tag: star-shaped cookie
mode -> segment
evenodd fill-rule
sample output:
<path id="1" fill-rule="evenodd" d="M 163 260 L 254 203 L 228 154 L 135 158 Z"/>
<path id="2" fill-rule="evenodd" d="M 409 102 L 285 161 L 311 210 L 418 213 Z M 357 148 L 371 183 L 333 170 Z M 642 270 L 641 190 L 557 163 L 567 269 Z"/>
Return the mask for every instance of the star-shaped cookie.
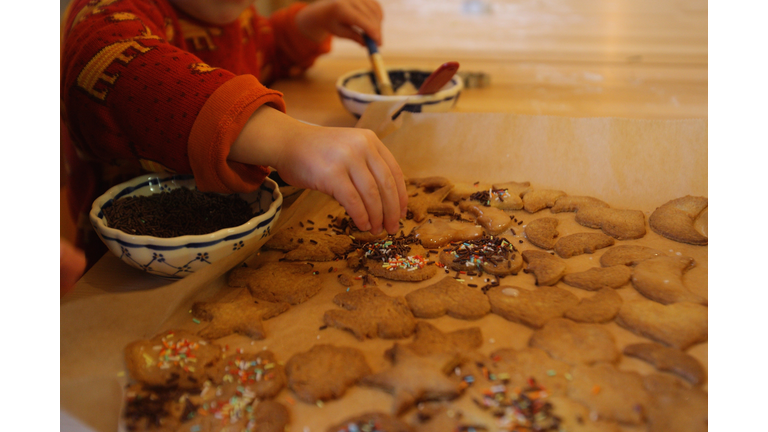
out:
<path id="1" fill-rule="evenodd" d="M 392 412 L 398 415 L 403 413 L 418 402 L 426 400 L 440 400 L 453 399 L 460 394 L 459 383 L 448 378 L 447 373 L 452 370 L 461 363 L 461 357 L 456 354 L 437 354 L 426 357 L 421 357 L 399 344 L 395 344 L 392 349 L 393 365 L 388 369 L 378 373 L 364 377 L 361 381 L 362 384 L 378 387 L 394 395 Z"/>
<path id="2" fill-rule="evenodd" d="M 455 209 L 452 203 L 447 202 L 443 202 L 454 185 L 446 179 L 441 177 L 427 177 L 429 178 L 409 179 L 407 183 L 409 200 L 408 201 L 408 209 L 413 216 L 413 220 L 417 222 L 423 222 L 429 213 L 438 214 L 453 214 Z"/>
<path id="3" fill-rule="evenodd" d="M 377 337 L 388 339 L 394 339 L 408 337 L 413 333 L 416 324 L 416 320 L 403 297 L 390 297 L 377 288 L 364 288 L 354 291 L 341 293 L 335 296 L 333 301 L 345 310 L 329 310 L 325 312 L 324 321 L 326 325 L 350 331 L 360 340 Z"/>
<path id="4" fill-rule="evenodd" d="M 264 339 L 266 336 L 262 321 L 278 315 L 289 308 L 289 304 L 283 302 L 275 303 L 254 299 L 247 290 L 243 290 L 230 302 L 197 302 L 193 304 L 191 312 L 194 317 L 206 321 L 210 321 L 210 324 L 199 332 L 202 337 L 217 339 L 233 333 L 241 334 L 257 340 Z"/>

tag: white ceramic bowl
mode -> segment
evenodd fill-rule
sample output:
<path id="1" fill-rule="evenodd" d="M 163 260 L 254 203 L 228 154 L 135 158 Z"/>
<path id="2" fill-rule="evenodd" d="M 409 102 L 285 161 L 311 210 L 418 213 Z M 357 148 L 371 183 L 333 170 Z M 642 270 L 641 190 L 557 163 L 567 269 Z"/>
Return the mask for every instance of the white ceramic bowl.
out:
<path id="1" fill-rule="evenodd" d="M 453 108 L 457 101 L 463 88 L 463 82 L 457 74 L 439 91 L 430 95 L 397 95 L 398 91 L 410 90 L 414 94 L 424 81 L 432 72 L 431 70 L 423 70 L 408 68 L 387 68 L 395 95 L 387 96 L 377 94 L 374 85 L 375 79 L 372 70 L 358 70 L 350 72 L 340 77 L 336 83 L 337 91 L 344 107 L 351 113 L 359 118 L 365 110 L 368 104 L 374 101 L 398 101 L 405 100 L 406 104 L 401 111 L 418 112 L 446 112 Z"/>
<path id="2" fill-rule="evenodd" d="M 245 224 L 231 228 L 226 228 L 206 235 L 191 235 L 169 238 L 162 238 L 143 235 L 132 235 L 108 226 L 102 209 L 111 205 L 115 199 L 133 196 L 146 196 L 182 187 L 193 189 L 197 186 L 192 175 L 177 175 L 165 173 L 155 173 L 141 176 L 113 187 L 95 201 L 89 214 L 91 223 L 98 235 L 111 251 L 124 262 L 142 271 L 169 278 L 180 279 L 224 257 L 245 246 L 247 242 L 257 240 L 270 234 L 271 228 L 279 216 L 282 206 L 282 196 L 275 182 L 268 177 L 257 191 L 245 194 L 237 194 L 248 202 L 256 215 Z"/>

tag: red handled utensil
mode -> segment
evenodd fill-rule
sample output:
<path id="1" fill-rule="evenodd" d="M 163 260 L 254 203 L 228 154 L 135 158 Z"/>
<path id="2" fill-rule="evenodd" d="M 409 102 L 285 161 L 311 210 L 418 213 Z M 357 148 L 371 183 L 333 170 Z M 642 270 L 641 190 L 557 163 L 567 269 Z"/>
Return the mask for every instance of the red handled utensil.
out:
<path id="1" fill-rule="evenodd" d="M 422 84 L 419 89 L 417 94 L 422 95 L 426 95 L 435 93 L 441 89 L 445 84 L 449 82 L 456 73 L 459 67 L 459 62 L 451 61 L 443 64 L 430 74 Z"/>

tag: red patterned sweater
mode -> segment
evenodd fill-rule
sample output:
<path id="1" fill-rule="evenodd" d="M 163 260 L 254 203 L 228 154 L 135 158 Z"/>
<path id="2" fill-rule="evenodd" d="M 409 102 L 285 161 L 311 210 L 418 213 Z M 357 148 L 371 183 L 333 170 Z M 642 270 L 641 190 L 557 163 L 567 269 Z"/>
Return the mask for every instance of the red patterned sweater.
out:
<path id="1" fill-rule="evenodd" d="M 194 174 L 200 189 L 225 193 L 250 191 L 257 188 L 268 173 L 268 168 L 226 161 L 230 146 L 251 114 L 264 103 L 285 112 L 282 94 L 263 85 L 279 78 L 297 75 L 312 65 L 317 56 L 330 50 L 330 37 L 320 45 L 303 36 L 295 24 L 295 14 L 306 5 L 297 4 L 264 18 L 249 7 L 233 24 L 213 26 L 190 17 L 165 0 L 73 0 L 62 23 L 61 93 L 62 153 L 65 163 L 70 210 L 78 225 L 78 246 L 85 248 L 91 264 L 104 251 L 88 222 L 87 214 L 94 199 L 113 185 L 147 171 L 163 170 Z"/>

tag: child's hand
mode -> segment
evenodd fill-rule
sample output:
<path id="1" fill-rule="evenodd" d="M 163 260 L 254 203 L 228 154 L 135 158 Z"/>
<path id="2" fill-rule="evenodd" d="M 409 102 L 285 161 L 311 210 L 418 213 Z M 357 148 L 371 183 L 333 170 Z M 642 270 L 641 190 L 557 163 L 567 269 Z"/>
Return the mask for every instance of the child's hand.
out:
<path id="1" fill-rule="evenodd" d="M 305 35 L 318 42 L 324 39 L 329 33 L 341 37 L 353 40 L 364 46 L 364 42 L 360 34 L 354 27 L 361 29 L 373 39 L 378 45 L 382 45 L 381 24 L 383 17 L 382 8 L 376 0 L 321 0 L 310 4 L 296 14 L 296 24 Z"/>
<path id="2" fill-rule="evenodd" d="M 86 264 L 86 259 L 84 253 L 66 240 L 62 238 L 60 240 L 60 295 L 62 296 L 72 290 L 72 289 L 85 270 Z"/>
<path id="3" fill-rule="evenodd" d="M 297 187 L 314 189 L 332 196 L 344 207 L 359 229 L 379 233 L 382 228 L 393 235 L 399 228 L 399 219 L 405 217 L 407 209 L 407 195 L 402 171 L 391 153 L 371 130 L 364 129 L 319 127 L 305 124 L 267 106 L 262 106 L 253 115 L 230 148 L 229 160 L 252 164 L 273 166 L 287 183 Z"/>

